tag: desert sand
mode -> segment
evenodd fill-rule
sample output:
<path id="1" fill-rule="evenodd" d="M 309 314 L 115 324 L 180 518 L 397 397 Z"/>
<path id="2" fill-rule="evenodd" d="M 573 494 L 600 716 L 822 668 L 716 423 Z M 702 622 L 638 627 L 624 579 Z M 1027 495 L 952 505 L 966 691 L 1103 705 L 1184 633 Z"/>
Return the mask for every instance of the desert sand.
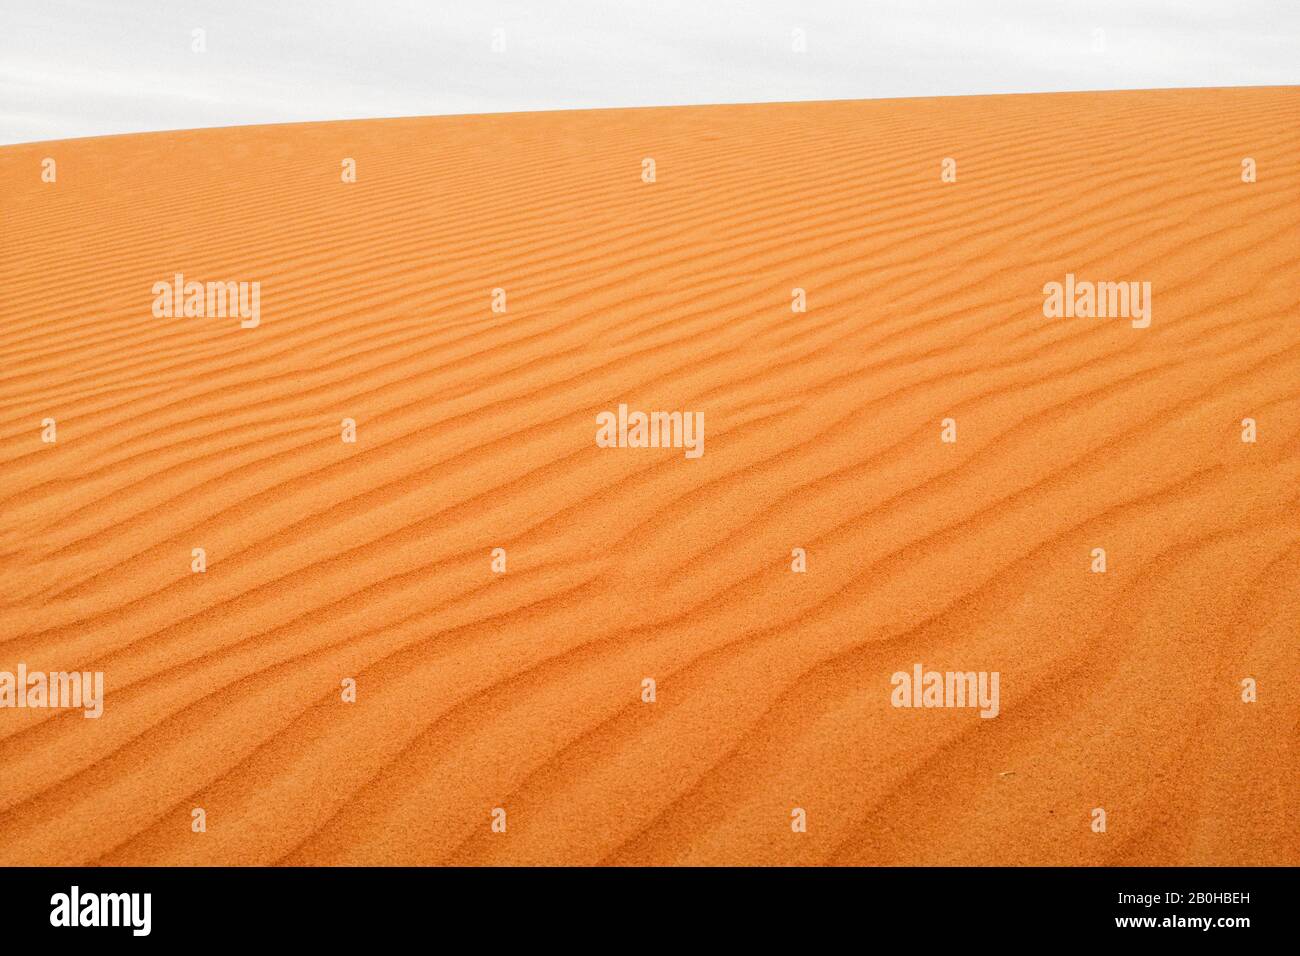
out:
<path id="1" fill-rule="evenodd" d="M 1255 88 L 564 112 L 244 127 L 42 143 L 0 148 L 0 668 L 103 671 L 103 717 L 56 709 L 0 709 L 0 864 L 1299 864 L 1300 694 L 1300 89 Z M 927 668 L 1000 673 L 1000 713 L 891 707 L 892 673 Z M 619 407 L 704 412 L 705 449 L 596 447 L 595 415 Z M 260 325 L 220 316 L 154 317 L 152 285 L 179 272 L 198 280 L 260 282 Z M 1066 277 L 1151 283 L 1152 320 L 1043 316 L 1044 284 Z"/>

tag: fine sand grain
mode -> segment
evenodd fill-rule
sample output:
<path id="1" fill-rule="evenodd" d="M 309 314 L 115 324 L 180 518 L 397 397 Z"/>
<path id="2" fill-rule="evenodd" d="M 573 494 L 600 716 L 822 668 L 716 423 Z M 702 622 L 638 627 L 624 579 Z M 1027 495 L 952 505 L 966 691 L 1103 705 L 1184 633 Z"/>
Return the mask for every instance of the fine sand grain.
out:
<path id="1" fill-rule="evenodd" d="M 1297 807 L 1300 639 L 1300 90 L 1257 88 L 566 112 L 232 128 L 66 141 L 0 148 L 0 669 L 103 670 L 107 691 L 102 719 L 51 709 L 0 709 L 0 864 L 1300 864 Z M 1000 713 L 890 707 L 891 675 L 914 666 L 1001 673 Z M 595 447 L 595 414 L 618 407 L 704 412 L 706 452 Z M 242 330 L 237 318 L 154 318 L 152 285 L 180 272 L 196 280 L 261 282 L 261 326 Z M 1043 317 L 1043 288 L 1065 278 L 1151 282 L 1152 320 Z M 807 549 L 807 573 L 791 572 L 792 548 Z M 507 549 L 507 573 L 492 573 L 491 549 Z M 41 182 L 42 158 L 57 160 L 57 183 Z M 940 182 L 943 158 L 957 160 L 957 182 Z M 357 421 L 356 444 L 340 441 L 342 419 Z M 1106 549 L 1107 573 L 1091 572 L 1092 549 Z M 940 441 L 942 419 L 956 420 L 957 443 Z M 345 157 L 356 159 L 357 183 L 340 182 Z M 1242 158 L 1255 159 L 1259 181 L 1242 182 Z M 794 287 L 806 289 L 807 313 L 791 312 Z"/>

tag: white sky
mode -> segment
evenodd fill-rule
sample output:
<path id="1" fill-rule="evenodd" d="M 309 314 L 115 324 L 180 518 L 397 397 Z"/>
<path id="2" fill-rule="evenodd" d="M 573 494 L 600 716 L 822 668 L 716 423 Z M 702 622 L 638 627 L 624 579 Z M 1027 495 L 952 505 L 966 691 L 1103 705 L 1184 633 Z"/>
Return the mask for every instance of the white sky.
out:
<path id="1" fill-rule="evenodd" d="M 364 0 L 0 0 L 0 144 L 136 131 L 331 119 L 573 108 L 1163 87 L 1300 84 L 1300 0 L 635 0 Z M 191 51 L 192 29 L 206 29 L 206 53 Z M 793 29 L 806 32 L 807 53 L 791 51 Z M 495 29 L 505 30 L 506 52 L 491 50 Z M 1104 31 L 1104 50 L 1093 50 L 1096 29 Z"/>

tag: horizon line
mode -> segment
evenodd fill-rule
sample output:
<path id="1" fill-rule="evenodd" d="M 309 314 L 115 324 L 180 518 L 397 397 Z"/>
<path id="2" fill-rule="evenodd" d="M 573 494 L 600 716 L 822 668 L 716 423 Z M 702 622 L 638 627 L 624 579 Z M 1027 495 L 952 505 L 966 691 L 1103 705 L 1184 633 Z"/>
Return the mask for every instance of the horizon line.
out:
<path id="1" fill-rule="evenodd" d="M 1015 91 L 984 93 L 965 93 L 916 96 L 852 97 L 822 99 L 746 100 L 698 103 L 643 104 L 627 106 L 599 106 L 505 110 L 477 112 L 418 113 L 387 116 L 330 118 L 258 123 L 230 123 L 205 126 L 132 130 L 94 135 L 0 143 L 0 150 L 42 145 L 133 136 L 150 136 L 223 130 L 353 123 L 368 123 L 461 118 L 502 117 L 558 113 L 619 112 L 643 110 L 711 109 L 733 107 L 785 106 L 904 101 L 929 101 L 953 99 L 1062 96 L 1201 91 L 1260 90 L 1300 90 L 1300 84 L 1242 84 L 1244 85 L 1169 86 L 1037 91 L 1033 92 Z"/>

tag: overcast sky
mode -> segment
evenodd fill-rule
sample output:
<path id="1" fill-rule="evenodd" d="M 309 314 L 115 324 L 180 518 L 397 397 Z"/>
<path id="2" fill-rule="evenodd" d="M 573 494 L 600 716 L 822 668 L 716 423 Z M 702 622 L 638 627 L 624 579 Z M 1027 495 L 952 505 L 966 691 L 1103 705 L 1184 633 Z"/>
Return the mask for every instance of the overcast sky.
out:
<path id="1" fill-rule="evenodd" d="M 330 119 L 571 108 L 1165 87 L 1300 84 L 1300 0 L 646 0 L 406 0 L 0 0 L 0 144 L 149 130 Z M 194 52 L 192 30 L 205 30 L 206 52 Z M 794 30 L 803 30 L 807 52 L 794 51 Z"/>

